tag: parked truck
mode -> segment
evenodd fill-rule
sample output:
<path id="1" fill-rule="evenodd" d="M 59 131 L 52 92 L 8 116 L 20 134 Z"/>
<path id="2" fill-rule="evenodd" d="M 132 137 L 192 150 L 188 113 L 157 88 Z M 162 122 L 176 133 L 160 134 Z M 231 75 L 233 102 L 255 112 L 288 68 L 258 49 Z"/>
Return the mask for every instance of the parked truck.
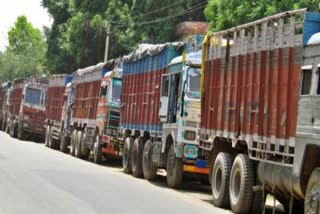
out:
<path id="1" fill-rule="evenodd" d="M 111 150 L 118 150 L 119 146 L 114 146 L 117 141 L 114 141 L 114 137 L 117 133 L 117 129 L 119 117 L 119 111 L 116 109 L 119 102 L 119 95 L 121 92 L 121 80 L 116 75 L 116 71 L 114 70 L 115 62 L 114 60 L 110 60 L 109 62 L 100 64 L 83 69 L 80 69 L 73 73 L 72 88 L 69 93 L 68 102 L 67 106 L 71 109 L 70 119 L 65 132 L 70 133 L 71 143 L 70 150 L 70 154 L 80 158 L 87 158 L 92 152 L 94 162 L 98 163 L 101 162 L 103 156 L 109 152 Z M 110 142 L 115 142 L 110 150 L 106 147 L 110 139 Z"/>
<path id="2" fill-rule="evenodd" d="M 6 104 L 7 100 L 8 92 L 11 86 L 11 82 L 9 81 L 7 82 L 6 82 L 1 85 L 0 102 L 0 130 L 4 131 L 6 126 L 7 111 L 6 109 L 7 105 Z"/>
<path id="3" fill-rule="evenodd" d="M 61 75 L 54 75 L 49 77 L 48 90 L 47 102 L 46 115 L 46 119 L 45 123 L 46 127 L 45 141 L 45 145 L 53 149 L 57 149 L 59 148 L 62 152 L 66 153 L 68 150 L 68 140 L 67 136 L 65 136 L 63 131 L 65 126 L 65 120 L 67 113 L 66 103 L 68 90 L 71 87 L 72 75 L 63 74 Z"/>
<path id="4" fill-rule="evenodd" d="M 12 136 L 15 136 L 22 140 L 27 136 L 34 138 L 42 139 L 45 134 L 45 122 L 47 96 L 48 80 L 45 78 L 40 78 L 32 77 L 24 87 L 23 89 L 22 98 L 20 106 L 19 116 L 15 118 L 15 119 L 11 121 L 11 128 Z"/>
<path id="5" fill-rule="evenodd" d="M 23 89 L 29 80 L 22 78 L 21 79 L 17 79 L 13 80 L 12 85 L 8 92 L 6 103 L 5 111 L 6 119 L 5 117 L 6 122 L 5 131 L 11 135 L 9 136 L 13 136 L 16 134 L 14 128 L 18 121 L 19 121 L 19 117 L 21 104 L 23 97 Z"/>
<path id="6" fill-rule="evenodd" d="M 121 134 L 120 139 L 124 142 L 123 163 L 124 172 L 131 173 L 136 177 L 144 176 L 146 179 L 151 180 L 155 178 L 158 168 L 164 168 L 167 172 L 167 183 L 170 188 L 178 188 L 182 182 L 183 174 L 190 172 L 192 173 L 207 174 L 206 162 L 198 148 L 197 136 L 200 123 L 200 81 L 201 51 L 192 52 L 186 55 L 186 57 L 181 56 L 184 49 L 184 43 L 168 43 L 161 45 L 141 45 L 136 51 L 129 55 L 124 57 L 123 78 L 123 89 L 121 99 Z M 196 39 L 190 41 L 196 42 Z M 201 48 L 201 40 L 199 43 Z"/>
<path id="7" fill-rule="evenodd" d="M 296 10 L 268 17 L 257 21 L 219 32 L 208 34 L 204 43 L 203 52 L 203 71 L 201 79 L 201 114 L 200 147 L 208 152 L 208 163 L 212 170 L 212 189 L 214 205 L 221 207 L 231 206 L 232 211 L 236 213 L 248 213 L 264 203 L 266 193 L 271 193 L 283 204 L 286 211 L 296 213 L 320 213 L 320 207 L 320 95 L 320 14 L 309 12 L 305 10 Z"/>

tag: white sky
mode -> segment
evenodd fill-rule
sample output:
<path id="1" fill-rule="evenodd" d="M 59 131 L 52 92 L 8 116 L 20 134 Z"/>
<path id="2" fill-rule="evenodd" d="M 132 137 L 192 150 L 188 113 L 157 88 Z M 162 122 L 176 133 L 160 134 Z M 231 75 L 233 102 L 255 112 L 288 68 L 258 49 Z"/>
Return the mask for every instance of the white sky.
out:
<path id="1" fill-rule="evenodd" d="M 34 27 L 38 28 L 43 32 L 43 26 L 51 27 L 52 20 L 47 12 L 41 5 L 41 0 L 0 0 L 0 51 L 4 50 L 8 43 L 7 38 L 7 33 L 10 28 L 13 27 L 16 20 L 18 16 L 23 15 L 27 17 L 28 21 L 32 23 Z"/>

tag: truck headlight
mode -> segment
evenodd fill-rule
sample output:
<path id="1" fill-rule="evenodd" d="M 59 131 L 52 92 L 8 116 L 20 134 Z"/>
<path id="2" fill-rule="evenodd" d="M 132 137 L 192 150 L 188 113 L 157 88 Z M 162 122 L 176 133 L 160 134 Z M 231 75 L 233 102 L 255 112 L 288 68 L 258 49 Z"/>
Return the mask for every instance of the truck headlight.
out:
<path id="1" fill-rule="evenodd" d="M 193 141 L 196 139 L 196 132 L 194 131 L 190 131 L 188 130 L 184 132 L 184 137 L 186 140 Z"/>

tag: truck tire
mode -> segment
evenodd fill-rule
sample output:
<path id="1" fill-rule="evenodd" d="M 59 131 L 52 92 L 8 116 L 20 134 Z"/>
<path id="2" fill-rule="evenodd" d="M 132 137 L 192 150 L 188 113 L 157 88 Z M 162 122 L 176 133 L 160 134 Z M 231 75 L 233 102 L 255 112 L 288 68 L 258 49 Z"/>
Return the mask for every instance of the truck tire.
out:
<path id="1" fill-rule="evenodd" d="M 17 133 L 18 137 L 19 140 L 24 140 L 25 136 L 24 135 L 24 131 L 23 127 L 21 123 L 19 123 L 18 126 L 18 135 Z"/>
<path id="2" fill-rule="evenodd" d="M 49 135 L 49 147 L 52 149 L 57 149 L 57 142 L 53 137 L 53 132 L 51 127 Z"/>
<path id="3" fill-rule="evenodd" d="M 307 186 L 305 199 L 304 208 L 304 213 L 316 214 L 320 213 L 320 168 L 315 168 L 312 173 L 308 181 L 308 185 Z"/>
<path id="4" fill-rule="evenodd" d="M 82 140 L 83 136 L 82 131 L 78 131 L 76 138 L 77 138 L 75 146 L 75 157 L 80 158 L 82 158 L 82 153 L 81 149 L 82 145 Z"/>
<path id="5" fill-rule="evenodd" d="M 170 148 L 168 153 L 166 166 L 167 176 L 167 185 L 171 188 L 176 189 L 180 187 L 182 182 L 183 176 L 183 171 L 184 173 L 183 167 L 184 167 L 182 158 L 177 158 L 175 154 L 174 145 L 172 144 Z"/>
<path id="6" fill-rule="evenodd" d="M 81 145 L 81 149 L 82 157 L 86 159 L 87 159 L 90 153 L 90 149 L 88 148 L 86 143 L 84 139 L 86 139 L 86 133 L 84 133 L 82 138 Z"/>
<path id="7" fill-rule="evenodd" d="M 128 174 L 132 173 L 131 162 L 131 158 L 133 143 L 133 138 L 129 137 L 127 137 L 125 141 L 123 152 L 122 161 L 123 168 L 124 172 Z"/>
<path id="8" fill-rule="evenodd" d="M 229 190 L 230 204 L 231 208 L 234 213 L 249 213 L 253 200 L 254 193 L 252 188 L 254 184 L 254 171 L 252 161 L 248 157 L 248 155 L 240 154 L 236 156 L 233 164 L 230 177 Z"/>
<path id="9" fill-rule="evenodd" d="M 70 151 L 70 155 L 75 156 L 75 149 L 77 138 L 77 130 L 74 130 L 71 137 L 71 142 Z"/>
<path id="10" fill-rule="evenodd" d="M 15 124 L 13 124 L 10 129 L 10 135 L 12 138 L 16 138 L 16 128 Z"/>
<path id="11" fill-rule="evenodd" d="M 131 162 L 132 174 L 133 176 L 139 178 L 143 176 L 142 166 L 142 162 L 143 148 L 144 147 L 143 140 L 141 137 L 139 137 L 135 139 L 132 150 L 132 164 Z"/>
<path id="12" fill-rule="evenodd" d="M 46 128 L 45 139 L 45 146 L 48 147 L 49 147 L 49 143 L 50 131 L 50 127 L 48 124 Z"/>
<path id="13" fill-rule="evenodd" d="M 151 181 L 155 179 L 157 175 L 157 166 L 154 165 L 152 159 L 152 147 L 150 139 L 149 141 L 148 139 L 144 146 L 143 153 L 142 161 L 142 165 L 143 175 L 146 180 Z"/>
<path id="14" fill-rule="evenodd" d="M 60 142 L 60 151 L 64 153 L 67 153 L 68 151 L 68 138 L 69 137 L 65 136 L 65 132 L 63 131 Z"/>
<path id="15" fill-rule="evenodd" d="M 101 164 L 102 160 L 102 145 L 101 145 L 99 136 L 97 134 L 96 139 L 94 144 L 93 153 L 93 159 L 94 163 L 99 164 Z"/>
<path id="16" fill-rule="evenodd" d="M 212 188 L 213 204 L 218 207 L 225 208 L 229 207 L 230 203 L 229 202 L 229 182 L 230 174 L 232 166 L 232 162 L 233 160 L 231 155 L 227 153 L 220 152 L 216 158 L 212 171 L 212 180 L 211 182 Z"/>

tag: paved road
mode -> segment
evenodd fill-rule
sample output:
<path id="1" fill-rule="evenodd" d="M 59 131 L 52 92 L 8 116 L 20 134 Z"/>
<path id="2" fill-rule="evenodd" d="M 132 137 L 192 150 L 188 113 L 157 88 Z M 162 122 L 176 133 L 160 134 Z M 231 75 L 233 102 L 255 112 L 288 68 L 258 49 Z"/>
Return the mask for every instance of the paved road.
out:
<path id="1" fill-rule="evenodd" d="M 212 213 L 230 213 L 229 211 L 216 208 L 210 203 L 210 191 L 208 187 L 187 183 L 184 186 L 186 190 L 180 191 L 173 190 L 166 187 L 164 178 L 160 177 L 157 182 L 151 183 L 142 179 L 137 179 L 123 173 L 119 165 L 114 164 L 101 166 L 102 165 L 96 165 L 88 161 L 81 160 L 59 152 L 47 148 L 42 144 L 32 142 L 20 141 L 12 138 L 0 131 L 0 214 L 22 214 L 68 213 L 72 214 L 81 213 L 87 214 L 96 213 L 110 213 L 114 214 L 131 213 L 148 213 L 152 214 L 187 213 L 207 214 Z"/>

